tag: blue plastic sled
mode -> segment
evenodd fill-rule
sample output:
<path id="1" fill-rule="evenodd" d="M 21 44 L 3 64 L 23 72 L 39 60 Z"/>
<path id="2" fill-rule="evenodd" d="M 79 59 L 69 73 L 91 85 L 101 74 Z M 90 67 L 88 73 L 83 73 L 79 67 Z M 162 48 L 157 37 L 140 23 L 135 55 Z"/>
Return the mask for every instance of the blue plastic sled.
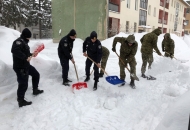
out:
<path id="1" fill-rule="evenodd" d="M 123 83 L 125 83 L 125 81 L 120 79 L 116 76 L 107 76 L 106 79 L 106 81 L 110 83 L 111 84 L 115 85 Z"/>

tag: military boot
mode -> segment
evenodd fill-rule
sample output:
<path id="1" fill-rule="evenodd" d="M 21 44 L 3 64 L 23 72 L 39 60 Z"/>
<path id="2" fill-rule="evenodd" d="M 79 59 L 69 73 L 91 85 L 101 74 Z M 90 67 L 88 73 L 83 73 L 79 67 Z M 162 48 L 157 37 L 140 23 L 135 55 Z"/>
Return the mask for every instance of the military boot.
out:
<path id="1" fill-rule="evenodd" d="M 37 89 L 33 89 L 33 95 L 38 95 L 44 92 L 43 90 L 39 90 L 37 87 Z"/>
<path id="2" fill-rule="evenodd" d="M 84 82 L 88 82 L 90 79 L 90 77 L 88 75 L 85 80 L 84 81 Z"/>
<path id="3" fill-rule="evenodd" d="M 130 85 L 134 90 L 136 87 L 134 81 L 135 80 L 131 80 Z"/>
<path id="4" fill-rule="evenodd" d="M 141 76 L 141 77 L 146 78 L 147 78 L 147 77 L 143 72 Z"/>
<path id="5" fill-rule="evenodd" d="M 73 82 L 71 80 L 67 79 L 64 81 L 69 82 Z"/>
<path id="6" fill-rule="evenodd" d="M 23 99 L 17 99 L 19 107 L 30 105 L 33 103 L 31 101 L 27 101 Z"/>
<path id="7" fill-rule="evenodd" d="M 93 91 L 97 90 L 97 83 L 99 82 L 95 81 L 94 84 Z"/>

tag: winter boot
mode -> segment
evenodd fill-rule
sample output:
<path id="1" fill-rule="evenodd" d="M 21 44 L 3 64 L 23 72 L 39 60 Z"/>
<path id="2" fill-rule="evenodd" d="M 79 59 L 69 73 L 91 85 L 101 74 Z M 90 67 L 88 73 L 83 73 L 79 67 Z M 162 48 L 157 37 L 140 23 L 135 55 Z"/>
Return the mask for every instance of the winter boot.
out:
<path id="1" fill-rule="evenodd" d="M 71 80 L 67 79 L 64 81 L 69 82 L 73 82 Z"/>
<path id="2" fill-rule="evenodd" d="M 135 80 L 131 80 L 130 85 L 134 90 L 136 87 L 134 81 Z"/>
<path id="3" fill-rule="evenodd" d="M 104 73 L 99 73 L 99 76 L 100 78 L 103 77 Z"/>
<path id="4" fill-rule="evenodd" d="M 125 85 L 125 83 L 123 83 L 118 86 L 121 87 Z"/>
<path id="5" fill-rule="evenodd" d="M 147 77 L 143 72 L 141 76 L 141 77 L 146 78 L 147 78 Z"/>
<path id="6" fill-rule="evenodd" d="M 37 87 L 37 89 L 33 89 L 33 95 L 38 95 L 44 92 L 43 90 L 39 90 Z"/>
<path id="7" fill-rule="evenodd" d="M 27 101 L 23 99 L 17 99 L 19 107 L 30 105 L 33 103 L 31 101 Z"/>
<path id="8" fill-rule="evenodd" d="M 85 80 L 84 81 L 84 82 L 88 82 L 90 79 L 90 77 L 88 75 Z"/>
<path id="9" fill-rule="evenodd" d="M 97 83 L 99 82 L 95 81 L 94 84 L 93 91 L 97 90 Z"/>

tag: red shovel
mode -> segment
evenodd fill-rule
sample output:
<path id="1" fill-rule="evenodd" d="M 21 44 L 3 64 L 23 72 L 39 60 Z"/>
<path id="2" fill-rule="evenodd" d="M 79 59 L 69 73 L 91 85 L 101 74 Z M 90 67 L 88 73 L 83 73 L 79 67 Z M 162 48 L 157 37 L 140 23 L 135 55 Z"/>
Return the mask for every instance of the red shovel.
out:
<path id="1" fill-rule="evenodd" d="M 39 53 L 40 52 L 45 48 L 43 43 L 39 45 L 38 45 L 34 52 L 38 52 Z M 39 54 L 35 55 L 32 56 L 35 57 Z"/>
<path id="2" fill-rule="evenodd" d="M 83 88 L 87 88 L 87 86 L 86 82 L 79 82 L 78 74 L 76 68 L 75 64 L 74 62 L 74 66 L 77 78 L 78 83 L 73 84 L 72 86 L 72 90 L 74 93 L 74 89 L 75 89 L 79 90 Z"/>

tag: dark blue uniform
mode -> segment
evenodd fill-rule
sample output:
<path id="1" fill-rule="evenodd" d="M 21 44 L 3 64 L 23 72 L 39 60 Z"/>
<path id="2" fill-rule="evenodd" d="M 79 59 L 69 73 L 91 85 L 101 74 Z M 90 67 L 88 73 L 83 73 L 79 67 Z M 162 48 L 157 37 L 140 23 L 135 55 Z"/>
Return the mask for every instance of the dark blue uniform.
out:
<path id="1" fill-rule="evenodd" d="M 33 90 L 38 89 L 38 87 L 40 75 L 36 69 L 31 65 L 30 66 L 30 62 L 27 61 L 28 56 L 29 57 L 33 55 L 30 53 L 30 49 L 28 45 L 29 40 L 25 39 L 21 36 L 20 38 L 16 39 L 13 43 L 11 51 L 12 52 L 13 60 L 13 68 L 16 73 L 17 76 L 18 86 L 17 94 L 18 100 L 24 100 L 25 93 L 28 87 L 28 80 L 30 74 L 32 76 L 32 80 Z"/>
<path id="2" fill-rule="evenodd" d="M 60 61 L 62 68 L 62 74 L 63 82 L 68 80 L 69 62 L 69 60 L 71 60 L 73 58 L 72 53 L 74 39 L 71 39 L 70 36 L 72 36 L 76 35 L 76 32 L 73 30 L 71 30 L 69 34 L 61 39 L 58 46 L 58 55 L 60 59 Z"/>
<path id="3" fill-rule="evenodd" d="M 91 37 L 87 37 L 83 44 L 83 53 L 87 51 L 87 53 L 88 57 L 89 57 L 97 63 L 100 63 L 102 56 L 102 49 L 101 42 L 97 39 L 94 43 L 91 41 Z M 92 64 L 92 61 L 91 60 L 87 58 L 86 61 L 86 66 L 85 70 L 86 72 L 86 76 L 89 77 L 90 75 L 90 68 Z M 94 78 L 95 82 L 98 82 L 99 78 L 99 67 L 98 69 L 97 65 L 94 64 Z"/>

